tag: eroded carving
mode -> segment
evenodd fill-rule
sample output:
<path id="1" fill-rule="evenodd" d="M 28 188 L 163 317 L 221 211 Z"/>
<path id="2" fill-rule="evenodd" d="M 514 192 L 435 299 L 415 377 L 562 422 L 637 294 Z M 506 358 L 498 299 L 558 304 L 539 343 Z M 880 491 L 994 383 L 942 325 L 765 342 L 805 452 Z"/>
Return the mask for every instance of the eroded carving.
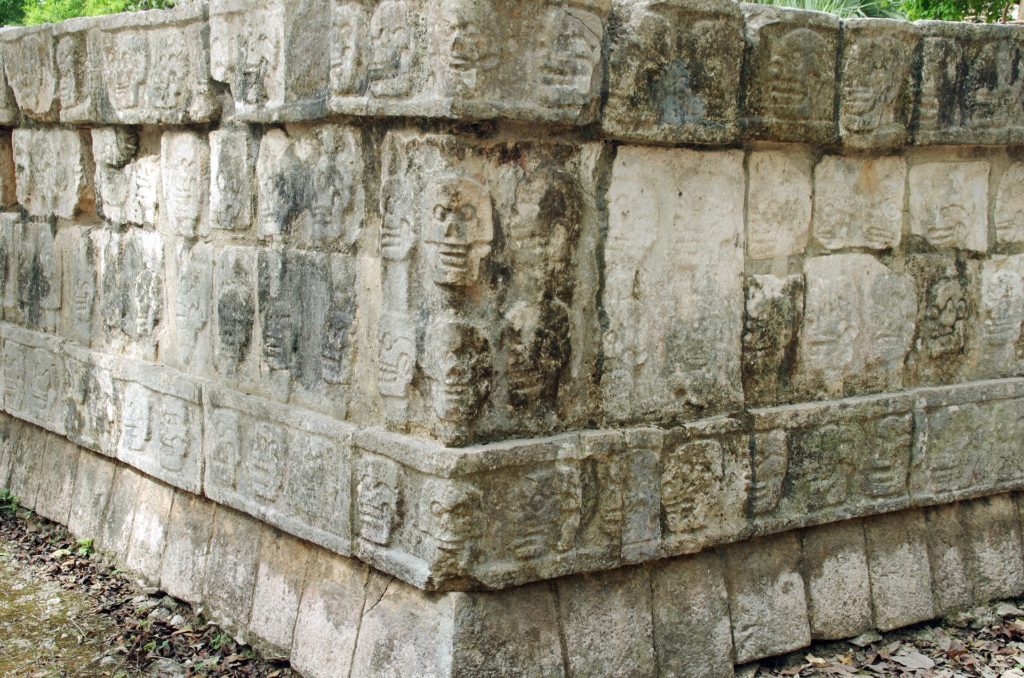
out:
<path id="1" fill-rule="evenodd" d="M 289 435 L 284 429 L 269 423 L 257 423 L 253 432 L 251 455 L 247 460 L 251 489 L 257 497 L 269 501 L 274 501 L 279 497 L 284 481 L 284 472 L 289 452 Z"/>
<path id="2" fill-rule="evenodd" d="M 580 480 L 578 470 L 569 464 L 557 464 L 525 473 L 519 481 L 514 491 L 511 526 L 513 531 L 510 542 L 512 552 L 517 558 L 530 559 L 553 553 L 565 552 L 574 546 L 576 534 L 580 525 L 582 502 Z"/>
<path id="3" fill-rule="evenodd" d="M 385 313 L 380 319 L 378 334 L 378 369 L 378 391 L 383 396 L 393 398 L 406 398 L 414 374 L 417 356 L 415 338 L 415 331 L 411 318 L 401 313 Z"/>
<path id="4" fill-rule="evenodd" d="M 152 437 L 152 413 L 153 405 L 151 396 L 148 390 L 138 384 L 132 383 L 125 388 L 122 421 L 122 441 L 127 450 L 134 452 L 142 452 L 146 450 L 148 444 Z"/>
<path id="5" fill-rule="evenodd" d="M 599 62 L 604 29 L 602 19 L 590 12 L 577 7 L 549 6 L 545 17 L 540 40 L 538 73 L 542 99 L 549 105 L 557 107 L 579 107 L 589 105 L 594 97 L 595 73 Z"/>
<path id="6" fill-rule="evenodd" d="M 161 467 L 172 472 L 178 472 L 183 470 L 186 461 L 191 452 L 191 437 L 189 432 L 190 416 L 186 403 L 178 398 L 166 396 L 161 399 L 156 417 L 159 423 L 158 438 L 158 454 Z"/>
<path id="7" fill-rule="evenodd" d="M 358 533 L 361 538 L 372 543 L 386 546 L 390 544 L 394 531 L 403 518 L 404 507 L 402 498 L 401 479 L 402 474 L 399 466 L 389 460 L 377 457 L 362 457 L 358 467 L 357 502 Z"/>
<path id="8" fill-rule="evenodd" d="M 783 486 L 789 467 L 789 446 L 788 435 L 785 430 L 773 430 L 756 435 L 750 498 L 751 512 L 755 515 L 765 515 L 773 512 L 778 506 L 782 496 Z"/>
<path id="9" fill-rule="evenodd" d="M 441 571 L 463 571 L 473 563 L 482 529 L 478 519 L 482 509 L 483 493 L 476 487 L 465 481 L 441 479 L 432 479 L 425 482 L 422 493 L 427 503 L 420 513 L 419 522 L 420 530 L 431 539 L 434 551 L 433 566 Z"/>
<path id="10" fill-rule="evenodd" d="M 486 187 L 469 177 L 458 175 L 446 175 L 430 185 L 425 203 L 430 211 L 424 236 L 425 249 L 431 278 L 437 285 L 457 287 L 473 285 L 480 278 L 482 261 L 490 254 L 494 228 L 490 193 Z"/>
<path id="11" fill-rule="evenodd" d="M 431 395 L 434 414 L 440 421 L 463 426 L 475 419 L 490 393 L 491 385 L 492 367 L 489 341 L 480 329 L 470 324 L 451 320 L 441 320 L 434 323 L 427 329 L 425 341 L 424 369 L 431 384 Z"/>
<path id="12" fill-rule="evenodd" d="M 407 3 L 403 0 L 383 0 L 376 8 L 370 20 L 370 60 L 368 71 L 370 90 L 374 96 L 391 98 L 405 96 L 411 92 L 413 77 L 412 66 L 415 58 L 416 40 L 409 14 Z"/>
<path id="13" fill-rule="evenodd" d="M 664 459 L 661 480 L 661 500 L 664 526 L 667 532 L 675 534 L 694 532 L 708 527 L 708 522 L 714 519 L 723 488 L 724 472 L 723 468 L 724 452 L 720 442 L 713 440 L 699 440 L 686 443 L 669 453 Z"/>

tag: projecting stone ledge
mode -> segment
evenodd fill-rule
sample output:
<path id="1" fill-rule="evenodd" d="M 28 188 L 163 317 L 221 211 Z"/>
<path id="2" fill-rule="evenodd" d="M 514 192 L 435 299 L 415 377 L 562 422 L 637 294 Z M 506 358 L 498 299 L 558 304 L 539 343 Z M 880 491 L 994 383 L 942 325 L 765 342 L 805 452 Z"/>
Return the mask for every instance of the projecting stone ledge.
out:
<path id="1" fill-rule="evenodd" d="M 314 121 L 337 115 L 445 119 L 471 122 L 497 120 L 590 127 L 608 138 L 674 144 L 731 145 L 744 140 L 797 141 L 865 149 L 897 148 L 907 144 L 1017 144 L 1024 136 L 1021 61 L 1024 49 L 1021 27 L 862 19 L 839 20 L 827 14 L 713 0 L 304 0 L 212 0 L 172 10 L 72 20 L 61 24 L 0 30 L 0 124 L 16 124 L 20 117 L 69 123 L 184 124 L 226 118 L 251 122 Z"/>
<path id="2" fill-rule="evenodd" d="M 174 596 L 203 606 L 209 618 L 274 656 L 290 656 L 292 666 L 308 678 L 393 675 L 454 676 L 503 675 L 588 676 L 669 675 L 708 678 L 733 676 L 734 665 L 798 649 L 814 640 L 852 637 L 875 628 L 890 630 L 994 598 L 1012 597 L 1024 591 L 1019 496 L 1004 494 L 922 510 L 913 509 L 750 540 L 715 551 L 492 592 L 426 593 L 360 563 L 294 538 L 223 506 L 167 485 L 32 426 L 0 414 L 0 482 L 40 515 L 68 525 L 75 536 L 94 538 L 97 548 L 117 563 Z"/>
<path id="3" fill-rule="evenodd" d="M 340 554 L 361 559 L 416 586 L 436 590 L 498 589 L 550 578 L 641 563 L 803 527 L 1024 488 L 1024 452 L 1018 442 L 1024 434 L 1024 379 L 1004 379 L 746 411 L 668 428 L 634 428 L 586 431 L 455 449 L 411 437 L 353 424 L 252 396 L 162 367 L 91 351 L 46 334 L 3 325 L 3 410 L 192 494 L 208 498 Z"/>

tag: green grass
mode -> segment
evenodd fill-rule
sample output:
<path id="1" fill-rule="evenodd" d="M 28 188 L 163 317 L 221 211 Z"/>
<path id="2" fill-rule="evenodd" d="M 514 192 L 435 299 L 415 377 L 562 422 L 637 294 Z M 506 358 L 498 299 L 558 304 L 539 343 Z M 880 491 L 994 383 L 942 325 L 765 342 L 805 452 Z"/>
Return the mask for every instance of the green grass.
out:
<path id="1" fill-rule="evenodd" d="M 174 6 L 174 0 L 0 0 L 0 25 L 29 25 L 60 21 L 81 16 L 91 16 L 149 9 L 166 9 Z"/>

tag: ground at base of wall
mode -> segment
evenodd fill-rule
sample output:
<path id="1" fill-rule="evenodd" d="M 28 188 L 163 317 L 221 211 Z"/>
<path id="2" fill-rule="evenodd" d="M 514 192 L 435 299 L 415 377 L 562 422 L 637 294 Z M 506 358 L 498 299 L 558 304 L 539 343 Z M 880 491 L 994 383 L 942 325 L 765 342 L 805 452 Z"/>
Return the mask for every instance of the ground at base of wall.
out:
<path id="1" fill-rule="evenodd" d="M 963 676 L 978 676 L 982 678 L 1024 678 L 1024 597 L 979 606 L 970 610 L 951 614 L 942 619 L 882 634 L 872 632 L 848 641 L 821 643 L 791 654 L 736 668 L 736 678 L 834 676 L 913 676 L 917 678 L 951 678 Z"/>
<path id="2" fill-rule="evenodd" d="M 268 662 L 247 646 L 240 645 L 218 627 L 208 623 L 191 607 L 156 590 L 138 586 L 92 552 L 89 541 L 76 542 L 62 527 L 21 509 L 16 513 L 0 499 L 0 676 L 153 677 L 196 676 L 251 678 L 289 678 L 299 676 L 284 664 Z"/>

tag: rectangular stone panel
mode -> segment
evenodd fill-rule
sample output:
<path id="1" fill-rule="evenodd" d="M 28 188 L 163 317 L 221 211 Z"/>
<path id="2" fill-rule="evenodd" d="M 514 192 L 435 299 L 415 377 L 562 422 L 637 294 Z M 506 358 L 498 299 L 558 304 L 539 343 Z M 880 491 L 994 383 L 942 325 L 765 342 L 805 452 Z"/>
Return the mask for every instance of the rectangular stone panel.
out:
<path id="1" fill-rule="evenodd" d="M 928 531 L 928 558 L 931 566 L 932 580 L 939 583 L 934 589 L 935 614 L 946 614 L 953 611 L 967 608 L 979 601 L 975 599 L 969 552 L 966 549 L 966 536 L 961 518 L 963 505 L 953 504 L 926 508 L 925 513 Z"/>
<path id="2" fill-rule="evenodd" d="M 24 327 L 52 333 L 56 331 L 62 298 L 62 268 L 59 254 L 54 243 L 55 226 L 49 221 L 26 220 L 15 228 L 17 235 L 16 251 L 12 252 L 10 263 L 15 278 L 17 302 L 17 316 Z"/>
<path id="3" fill-rule="evenodd" d="M 205 456 L 205 493 L 213 500 L 246 512 L 268 523 L 339 553 L 347 554 L 351 552 L 349 517 L 352 426 L 310 413 L 298 416 L 295 410 L 266 401 L 210 386 L 206 391 Z"/>
<path id="4" fill-rule="evenodd" d="M 906 362 L 906 380 L 908 386 L 951 383 L 965 380 L 970 369 L 969 354 L 978 330 L 972 319 L 978 318 L 978 309 L 980 305 L 980 263 L 960 254 L 912 254 L 907 257 L 906 270 L 914 279 L 918 300 L 917 335 L 911 352 Z"/>
<path id="5" fill-rule="evenodd" d="M 67 525 L 71 534 L 80 539 L 87 538 L 97 540 L 101 530 L 102 521 L 106 512 L 106 506 L 112 491 L 116 468 L 115 464 L 99 456 L 83 451 L 80 456 L 76 471 L 76 475 Z"/>
<path id="6" fill-rule="evenodd" d="M 976 601 L 1005 599 L 1017 596 L 1024 590 L 1024 561 L 1021 550 L 1021 530 L 1016 506 L 1010 495 L 1000 495 L 968 502 L 963 505 L 963 521 L 967 548 L 972 561 L 974 597 Z"/>
<path id="7" fill-rule="evenodd" d="M 92 129 L 92 147 L 96 165 L 95 182 L 98 213 L 107 221 L 117 224 L 130 224 L 146 226 L 155 225 L 162 192 L 161 164 L 159 154 L 144 148 L 146 139 L 142 138 L 132 127 L 102 127 Z"/>
<path id="8" fill-rule="evenodd" d="M 203 425 L 202 397 L 199 383 L 175 372 L 144 364 L 120 363 L 115 375 L 117 392 L 122 403 L 119 440 L 117 447 L 117 458 L 148 474 L 179 488 L 198 494 L 202 493 L 203 457 L 202 453 Z"/>
<path id="9" fill-rule="evenodd" d="M 60 105 L 59 118 L 62 123 L 86 123 L 103 121 L 102 102 L 104 62 L 89 48 L 91 35 L 105 20 L 91 17 L 82 17 L 75 19 L 63 21 L 53 26 L 56 72 L 58 78 L 57 93 Z"/>
<path id="10" fill-rule="evenodd" d="M 256 165 L 256 184 L 258 192 L 258 235 L 264 239 L 280 240 L 301 246 L 347 250 L 355 244 L 362 232 L 366 215 L 363 175 L 363 149 L 361 135 L 357 128 L 339 125 L 325 125 L 314 127 L 289 126 L 285 129 L 271 129 L 262 137 Z"/>
<path id="11" fill-rule="evenodd" d="M 921 237 L 932 247 L 938 249 L 960 249 L 984 254 L 988 248 L 988 203 L 990 167 L 987 161 L 958 161 L 954 162 L 925 162 L 913 165 L 909 172 L 909 205 L 912 235 Z"/>
<path id="12" fill-rule="evenodd" d="M 903 210 L 907 168 L 905 159 L 900 156 L 886 156 L 867 159 L 826 155 L 815 166 L 815 178 L 813 232 L 814 238 L 827 249 L 864 248 L 877 250 L 892 249 L 900 244 L 902 233 Z"/>
<path id="13" fill-rule="evenodd" d="M 931 573 L 929 565 L 927 544 L 928 534 L 923 512 L 905 512 L 872 518 L 865 521 L 866 541 L 876 628 L 886 631 L 924 621 L 934 616 Z"/>
<path id="14" fill-rule="evenodd" d="M 93 165 L 86 132 L 53 128 L 30 129 L 18 128 L 12 132 L 18 202 L 31 216 L 71 218 L 92 208 L 95 200 L 93 185 Z"/>
<path id="15" fill-rule="evenodd" d="M 565 676 L 561 644 L 557 602 L 553 584 L 548 581 L 499 592 L 455 594 L 452 598 L 453 627 L 452 676 L 465 676 L 494 675 L 524 667 L 546 676 Z"/>
<path id="16" fill-rule="evenodd" d="M 250 618 L 257 571 L 263 537 L 272 533 L 270 529 L 246 516 L 223 506 L 216 506 L 202 590 L 207 616 L 226 629 L 235 629 L 240 633 L 247 628 Z"/>
<path id="17" fill-rule="evenodd" d="M 65 433 L 64 403 L 63 396 L 66 386 L 63 354 L 60 349 L 60 341 L 54 337 L 35 333 L 5 324 L 0 330 L 3 341 L 3 408 L 7 413 L 61 435 Z"/>
<path id="18" fill-rule="evenodd" d="M 809 645 L 811 640 L 804 581 L 798 569 L 800 558 L 800 544 L 795 534 L 789 534 L 765 539 L 757 539 L 729 547 L 725 552 L 726 581 L 728 585 L 735 659 L 740 665 L 764 657 L 785 653 Z"/>
<path id="19" fill-rule="evenodd" d="M 802 255 L 808 243 L 812 214 L 813 176 L 814 160 L 808 151 L 788 150 L 754 150 L 747 155 L 746 243 L 748 256 L 753 259 L 773 260 Z"/>
<path id="20" fill-rule="evenodd" d="M 639 1 L 614 3 L 611 21 L 619 28 L 613 33 L 608 58 L 608 96 L 602 114 L 602 128 L 608 135 L 625 139 L 661 141 L 677 143 L 726 144 L 737 138 L 739 125 L 738 99 L 743 50 L 743 17 L 738 7 L 699 0 L 674 0 L 670 2 Z"/>
<path id="21" fill-rule="evenodd" d="M 595 404 L 586 396 L 595 368 L 599 332 L 596 309 L 598 224 L 596 172 L 602 149 L 595 144 L 578 145 L 554 142 L 473 142 L 456 136 L 391 133 L 385 138 L 380 196 L 381 224 L 379 235 L 381 305 L 376 320 L 376 390 L 390 428 L 433 437 L 451 445 L 536 432 L 546 433 L 584 419 Z"/>
<path id="22" fill-rule="evenodd" d="M 730 151 L 711 153 L 626 147 L 619 150 L 612 173 L 609 200 L 609 225 L 604 249 L 605 279 L 601 303 L 608 320 L 602 341 L 604 353 L 601 385 L 607 419 L 618 422 L 654 421 L 727 411 L 741 403 L 740 352 L 743 310 L 743 173 L 741 153 Z"/>
<path id="23" fill-rule="evenodd" d="M 52 286 L 60 285 L 59 296 L 59 313 L 56 324 L 57 333 L 83 347 L 88 347 L 100 329 L 98 307 L 99 287 L 98 282 L 99 256 L 89 227 L 77 226 L 62 226 L 54 238 L 53 245 L 58 271 L 52 271 L 45 285 Z"/>
<path id="24" fill-rule="evenodd" d="M 308 585 L 304 587 L 295 625 L 291 650 L 291 664 L 307 676 L 328 678 L 339 673 L 350 674 L 363 615 L 367 610 L 367 600 L 370 592 L 367 580 L 369 575 L 366 566 L 321 551 L 308 565 Z M 368 603 L 381 602 L 387 590 L 383 585 L 381 590 L 374 590 L 375 597 Z M 377 575 L 375 579 L 391 583 L 387 578 Z"/>
<path id="25" fill-rule="evenodd" d="M 228 84 L 234 104 L 234 116 L 240 119 L 258 121 L 314 119 L 325 115 L 328 83 L 330 32 L 330 2 L 307 0 L 292 2 L 285 0 L 264 0 L 254 3 L 247 0 L 212 0 L 209 10 L 209 42 L 210 74 L 213 79 Z"/>
<path id="26" fill-rule="evenodd" d="M 869 570 L 866 553 L 863 526 L 858 520 L 845 523 L 827 525 L 804 532 L 801 538 L 802 543 L 803 573 L 807 583 L 809 619 L 812 637 L 816 639 L 841 639 L 854 637 L 872 629 L 872 617 Z"/>
<path id="27" fill-rule="evenodd" d="M 160 174 L 161 182 L 160 203 L 161 227 L 165 233 L 192 238 L 209 233 L 209 220 L 208 216 L 210 175 L 210 151 L 207 136 L 195 131 L 165 131 L 161 137 L 160 158 Z"/>
<path id="28" fill-rule="evenodd" d="M 13 125 L 17 123 L 20 113 L 15 96 L 8 82 L 5 64 L 7 59 L 5 50 L 0 49 L 0 124 L 7 125 Z"/>
<path id="29" fill-rule="evenodd" d="M 911 348 L 915 333 L 915 317 L 917 310 L 914 281 L 908 276 L 894 271 L 867 254 L 837 254 L 805 259 L 806 300 L 793 381 L 796 392 L 812 397 L 820 397 L 899 389 L 903 382 L 904 361 Z"/>
<path id="30" fill-rule="evenodd" d="M 6 78 L 18 108 L 28 117 L 43 121 L 53 121 L 57 119 L 59 104 L 58 76 L 54 38 L 52 25 L 44 25 L 7 29 L 0 36 L 0 46 Z M 13 117 L 9 113 L 7 122 L 14 122 Z M 5 107 L 9 112 L 11 101 Z"/>
<path id="31" fill-rule="evenodd" d="M 838 126 L 841 140 L 845 147 L 858 149 L 899 148 L 910 140 L 910 126 L 914 103 L 916 71 L 916 54 L 920 38 L 918 27 L 903 21 L 855 18 L 842 21 L 843 47 L 840 69 Z"/>
<path id="32" fill-rule="evenodd" d="M 783 277 L 768 275 L 751 275 L 746 277 L 746 301 L 744 321 L 742 367 L 743 383 L 746 402 L 752 405 L 770 405 L 784 400 L 788 392 L 791 367 L 797 351 L 799 331 L 802 322 L 804 309 L 804 278 L 800 273 Z"/>
<path id="33" fill-rule="evenodd" d="M 224 127 L 209 133 L 210 152 L 210 202 L 209 211 L 211 228 L 232 231 L 245 231 L 252 226 L 255 200 L 254 152 L 256 142 L 246 126 Z"/>
<path id="34" fill-rule="evenodd" d="M 945 22 L 919 22 L 922 38 L 920 101 L 916 115 L 917 123 L 915 144 L 954 143 L 967 144 L 1020 143 L 1024 130 L 1021 122 L 1022 56 L 1022 40 L 1018 31 L 1009 26 L 975 26 Z"/>
<path id="35" fill-rule="evenodd" d="M 732 633 L 728 597 L 723 566 L 720 555 L 712 552 L 691 557 L 668 560 L 658 564 L 651 572 L 652 584 L 653 617 L 657 675 L 685 678 L 730 678 L 733 674 Z"/>
<path id="36" fill-rule="evenodd" d="M 602 79 L 602 47 L 611 4 L 610 0 L 532 0 L 525 2 L 506 0 L 428 2 L 424 0 L 334 0 L 331 4 L 329 90 L 331 112 L 353 115 L 402 115 L 472 119 L 498 118 L 582 124 L 594 121 Z"/>
<path id="37" fill-rule="evenodd" d="M 120 391 L 116 384 L 115 373 L 116 358 L 88 350 L 69 343 L 64 345 L 64 367 L 67 380 L 63 397 L 63 417 L 67 438 L 78 445 L 107 456 L 115 457 L 120 433 L 120 419 L 122 415 Z"/>
<path id="38" fill-rule="evenodd" d="M 217 309 L 214 300 L 214 247 L 202 242 L 192 243 L 187 239 L 175 238 L 167 240 L 165 255 L 166 278 L 167 284 L 165 292 L 169 311 L 164 321 L 168 331 L 162 344 L 162 362 L 181 371 L 199 375 L 213 374 L 214 354 L 213 326 Z"/>
<path id="39" fill-rule="evenodd" d="M 145 477 L 138 496 L 127 553 L 124 561 L 127 567 L 141 576 L 147 581 L 155 584 L 159 582 L 163 555 L 165 550 L 168 522 L 174 496 L 174 489 Z"/>
<path id="40" fill-rule="evenodd" d="M 220 113 L 220 105 L 210 79 L 211 50 L 206 5 L 199 3 L 190 3 L 169 11 L 128 13 L 113 15 L 97 20 L 94 29 L 89 32 L 87 44 L 88 56 L 103 75 L 98 97 L 102 122 L 128 124 L 182 124 L 206 122 L 216 119 Z"/>
<path id="41" fill-rule="evenodd" d="M 37 498 L 34 509 L 40 516 L 63 525 L 68 524 L 81 449 L 59 436 L 48 434 L 45 438 L 45 447 L 38 467 L 40 475 Z"/>
<path id="42" fill-rule="evenodd" d="M 120 466 L 116 470 L 113 486 L 107 502 L 100 533 L 95 536 L 98 549 L 112 555 L 123 563 L 126 556 L 129 545 L 137 500 L 144 477 L 130 467 Z"/>
<path id="43" fill-rule="evenodd" d="M 95 247 L 100 254 L 100 309 L 103 331 L 95 338 L 94 347 L 127 357 L 152 360 L 157 356 L 157 345 L 166 311 L 164 264 L 164 238 L 157 232 L 133 228 L 121 234 L 107 229 L 97 229 L 92 232 Z"/>
<path id="44" fill-rule="evenodd" d="M 835 139 L 834 101 L 836 90 L 836 65 L 839 42 L 839 20 L 831 15 L 743 3 L 747 40 L 744 123 L 746 135 L 756 139 L 826 144 Z"/>
<path id="45" fill-rule="evenodd" d="M 213 529 L 215 504 L 186 492 L 177 491 L 169 514 L 166 532 L 166 542 L 160 574 L 160 587 L 170 595 L 193 604 L 200 602 L 206 573 L 209 547 Z"/>
<path id="46" fill-rule="evenodd" d="M 642 568 L 629 568 L 621 570 L 557 581 L 559 612 L 565 636 L 566 667 L 568 675 L 648 675 L 654 672 L 655 661 L 650 572 Z"/>
<path id="47" fill-rule="evenodd" d="M 1024 322 L 1024 255 L 1002 256 L 996 255 L 982 262 L 980 281 L 980 302 L 978 317 L 973 319 L 977 325 L 975 336 L 976 344 L 970 348 L 971 358 L 971 376 L 978 378 L 993 378 L 1013 376 L 1021 373 L 1024 356 L 1024 344 L 1022 340 L 1022 326 Z"/>
<path id="48" fill-rule="evenodd" d="M 308 568 L 317 555 L 317 550 L 308 544 L 286 535 L 276 533 L 264 539 L 260 556 L 253 599 L 253 607 L 249 628 L 264 643 L 269 643 L 272 655 L 287 657 L 292 647 L 294 631 Z"/>
<path id="49" fill-rule="evenodd" d="M 1024 194 L 1018 188 L 1024 180 L 1024 162 L 1013 160 L 1001 174 L 998 180 L 994 211 L 995 245 L 1012 245 L 1024 242 Z M 995 177 L 991 177 L 991 181 L 995 182 Z"/>

